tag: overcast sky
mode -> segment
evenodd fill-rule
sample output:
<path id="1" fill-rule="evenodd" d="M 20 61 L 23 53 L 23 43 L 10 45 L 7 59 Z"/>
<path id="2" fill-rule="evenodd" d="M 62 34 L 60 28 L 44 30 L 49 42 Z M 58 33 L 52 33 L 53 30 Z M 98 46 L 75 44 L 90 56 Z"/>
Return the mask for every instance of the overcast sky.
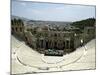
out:
<path id="1" fill-rule="evenodd" d="M 77 5 L 61 4 L 47 3 L 33 2 L 29 2 L 25 1 L 27 2 L 21 1 L 12 1 L 12 7 L 11 12 L 12 10 L 12 15 L 23 17 L 34 20 L 39 20 L 54 21 L 76 21 L 89 18 L 93 18 L 94 17 L 95 19 L 95 6 L 89 6 Z"/>

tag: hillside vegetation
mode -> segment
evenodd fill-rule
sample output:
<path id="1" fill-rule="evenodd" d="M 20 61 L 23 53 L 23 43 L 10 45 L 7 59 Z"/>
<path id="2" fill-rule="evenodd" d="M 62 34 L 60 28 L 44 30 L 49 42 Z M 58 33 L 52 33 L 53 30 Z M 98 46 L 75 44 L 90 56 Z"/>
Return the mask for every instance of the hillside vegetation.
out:
<path id="1" fill-rule="evenodd" d="M 90 18 L 83 20 L 74 22 L 70 25 L 75 25 L 73 26 L 77 27 L 81 29 L 84 29 L 84 27 L 89 27 L 87 26 L 92 27 L 96 26 L 95 25 L 95 23 L 96 19 L 94 18 Z"/>

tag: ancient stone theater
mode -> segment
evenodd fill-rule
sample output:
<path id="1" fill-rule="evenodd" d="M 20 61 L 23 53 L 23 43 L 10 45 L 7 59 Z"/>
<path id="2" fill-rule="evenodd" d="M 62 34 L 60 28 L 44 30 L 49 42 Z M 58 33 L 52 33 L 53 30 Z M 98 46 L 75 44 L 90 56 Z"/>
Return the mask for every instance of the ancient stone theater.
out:
<path id="1" fill-rule="evenodd" d="M 19 37 L 23 38 L 23 39 L 28 46 L 29 46 L 38 52 L 45 55 L 49 55 L 56 56 L 56 55 L 61 56 L 67 53 L 70 53 L 76 50 L 76 48 L 77 48 L 83 45 L 85 37 L 84 37 L 87 33 L 88 30 L 93 30 L 91 29 L 95 30 L 92 28 L 89 29 L 89 27 L 85 29 L 85 32 L 80 32 L 80 29 L 73 26 L 69 26 L 69 25 L 62 27 L 60 26 L 62 25 L 58 26 L 55 25 L 55 27 L 51 26 L 52 25 L 45 24 L 41 26 L 42 25 L 38 26 L 28 25 L 29 24 L 24 25 L 24 24 L 21 20 L 14 20 L 16 21 L 18 22 L 13 22 L 14 21 L 13 19 L 12 21 L 12 30 L 13 34 L 18 36 Z M 92 35 L 91 36 L 92 38 Z"/>

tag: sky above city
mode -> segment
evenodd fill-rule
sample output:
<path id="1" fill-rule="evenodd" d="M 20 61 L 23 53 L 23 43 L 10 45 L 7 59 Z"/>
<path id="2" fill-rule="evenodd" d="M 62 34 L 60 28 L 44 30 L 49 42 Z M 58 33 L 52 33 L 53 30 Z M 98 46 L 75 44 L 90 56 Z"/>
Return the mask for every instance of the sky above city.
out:
<path id="1" fill-rule="evenodd" d="M 12 14 L 13 15 L 21 17 L 23 17 L 33 20 L 38 20 L 53 21 L 65 21 L 69 22 L 70 20 L 70 22 L 74 21 L 78 21 L 84 19 L 91 18 L 95 18 L 95 6 L 79 5 L 62 4 L 53 3 L 33 2 L 25 1 L 27 2 L 23 1 L 12 1 L 12 6 L 11 10 Z"/>

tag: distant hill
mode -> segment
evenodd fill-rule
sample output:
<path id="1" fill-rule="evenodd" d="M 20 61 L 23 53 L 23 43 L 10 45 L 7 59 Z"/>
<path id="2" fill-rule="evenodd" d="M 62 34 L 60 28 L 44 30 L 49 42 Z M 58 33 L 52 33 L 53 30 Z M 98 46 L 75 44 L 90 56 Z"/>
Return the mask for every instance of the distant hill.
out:
<path id="1" fill-rule="evenodd" d="M 11 19 L 15 19 L 13 18 L 18 19 L 22 19 L 24 21 L 29 21 L 29 19 L 22 17 L 11 15 Z"/>
<path id="2" fill-rule="evenodd" d="M 84 29 L 84 27 L 89 26 L 95 26 L 95 23 L 96 19 L 94 18 L 89 18 L 84 20 L 72 22 L 69 22 L 65 21 L 67 22 L 63 21 L 65 22 L 59 21 L 51 21 L 37 20 L 32 20 L 22 17 L 12 15 L 11 18 L 11 19 L 15 19 L 13 18 L 18 19 L 24 20 L 23 21 L 25 25 L 30 25 L 26 23 L 30 23 L 34 26 L 42 26 L 46 25 L 55 26 L 63 26 L 63 27 L 71 25 L 77 27 L 81 29 Z"/>
<path id="3" fill-rule="evenodd" d="M 70 25 L 72 25 L 81 29 L 84 29 L 84 27 L 90 26 L 94 27 L 96 22 L 96 19 L 94 18 L 90 18 L 83 20 L 74 22 Z"/>
<path id="4" fill-rule="evenodd" d="M 64 26 L 71 24 L 73 22 L 68 22 L 56 21 L 49 21 L 37 20 L 32 20 L 22 17 L 12 15 L 11 18 L 11 19 L 15 19 L 13 18 L 18 19 L 22 19 L 25 23 L 26 25 L 26 22 L 30 22 L 34 24 L 32 25 L 38 26 L 47 25 L 51 25 L 56 26 L 54 25 L 59 26 L 61 25 Z"/>

